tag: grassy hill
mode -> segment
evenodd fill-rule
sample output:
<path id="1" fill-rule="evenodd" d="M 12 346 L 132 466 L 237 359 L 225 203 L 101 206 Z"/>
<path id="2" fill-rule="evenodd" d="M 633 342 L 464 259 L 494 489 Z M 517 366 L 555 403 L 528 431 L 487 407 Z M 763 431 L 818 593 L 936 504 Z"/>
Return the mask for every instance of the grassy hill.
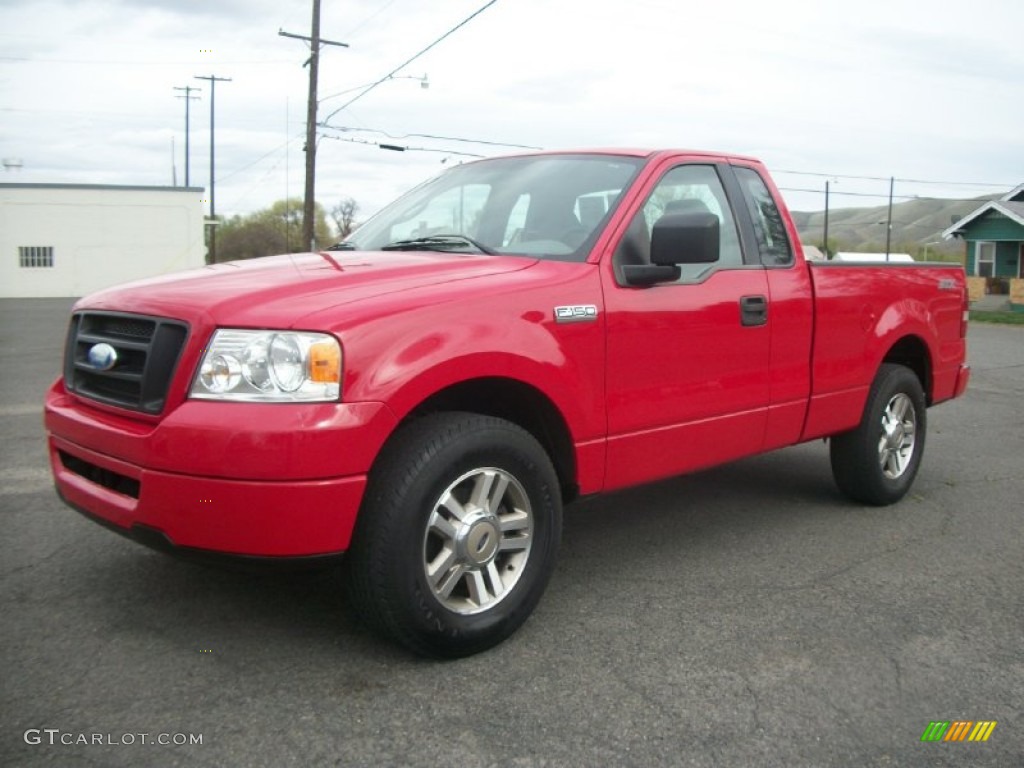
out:
<path id="1" fill-rule="evenodd" d="M 967 215 L 993 196 L 979 198 L 969 202 L 930 198 L 921 198 L 893 204 L 891 251 L 909 253 L 918 258 L 924 257 L 926 243 L 928 259 L 959 260 L 963 256 L 964 246 L 961 240 L 942 241 L 941 234 L 954 220 Z M 834 208 L 829 211 L 829 240 L 833 250 L 880 252 L 885 250 L 885 224 L 888 212 L 888 205 L 866 208 Z M 823 233 L 824 212 L 798 212 L 792 214 L 802 240 L 808 244 L 821 245 Z"/>

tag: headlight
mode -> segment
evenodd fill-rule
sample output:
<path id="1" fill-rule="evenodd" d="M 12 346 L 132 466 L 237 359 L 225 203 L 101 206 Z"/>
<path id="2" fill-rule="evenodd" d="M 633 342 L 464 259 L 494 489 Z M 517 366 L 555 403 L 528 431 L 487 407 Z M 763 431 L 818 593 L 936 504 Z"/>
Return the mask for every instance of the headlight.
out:
<path id="1" fill-rule="evenodd" d="M 339 400 L 342 358 L 340 345 L 335 338 L 326 334 L 304 332 L 221 329 L 215 332 L 190 389 L 190 397 L 201 399 L 273 402 L 322 402 Z"/>

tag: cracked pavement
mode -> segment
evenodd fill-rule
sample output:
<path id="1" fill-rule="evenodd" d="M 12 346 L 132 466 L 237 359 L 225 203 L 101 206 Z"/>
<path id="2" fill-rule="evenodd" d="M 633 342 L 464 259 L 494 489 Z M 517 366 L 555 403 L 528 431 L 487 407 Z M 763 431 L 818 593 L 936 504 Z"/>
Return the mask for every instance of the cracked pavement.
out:
<path id="1" fill-rule="evenodd" d="M 876 510 L 849 503 L 832 486 L 826 445 L 811 443 L 697 474 L 581 502 L 567 509 L 559 567 L 535 615 L 511 641 L 474 659 L 442 663 L 420 661 L 370 636 L 343 611 L 339 573 L 253 574 L 217 571 L 172 560 L 115 536 L 61 505 L 48 481 L 39 403 L 59 367 L 68 300 L 0 300 L 0 409 L 4 438 L 0 443 L 0 764 L 115 766 L 555 766 L 1006 766 L 1024 763 L 1024 415 L 1024 327 L 971 325 L 972 387 L 963 399 L 932 409 L 924 464 L 912 493 L 898 506 Z M 197 746 L 25 744 L 25 730 L 49 728 L 72 734 L 181 733 L 204 735 Z M 920 736 L 931 720 L 998 720 L 988 743 L 921 743 Z"/>

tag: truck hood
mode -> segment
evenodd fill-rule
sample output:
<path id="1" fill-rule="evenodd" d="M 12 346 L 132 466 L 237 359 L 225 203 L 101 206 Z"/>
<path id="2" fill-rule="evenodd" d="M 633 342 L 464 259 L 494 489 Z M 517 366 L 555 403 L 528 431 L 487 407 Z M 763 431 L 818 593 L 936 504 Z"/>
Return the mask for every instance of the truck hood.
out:
<path id="1" fill-rule="evenodd" d="M 323 252 L 276 256 L 225 263 L 114 287 L 85 297 L 76 304 L 76 309 L 101 309 L 155 315 L 220 324 L 260 327 L 291 327 L 296 320 L 323 309 L 431 285 L 518 271 L 536 264 L 535 258 L 429 252 Z"/>

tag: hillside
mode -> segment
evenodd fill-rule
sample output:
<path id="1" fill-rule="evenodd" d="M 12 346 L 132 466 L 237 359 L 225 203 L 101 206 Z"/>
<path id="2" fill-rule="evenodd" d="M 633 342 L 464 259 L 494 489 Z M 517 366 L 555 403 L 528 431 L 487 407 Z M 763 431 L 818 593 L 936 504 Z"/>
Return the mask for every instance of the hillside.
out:
<path id="1" fill-rule="evenodd" d="M 923 258 L 926 244 L 928 258 L 957 258 L 962 257 L 964 246 L 961 240 L 942 241 L 941 232 L 950 226 L 953 221 L 968 214 L 993 196 L 966 202 L 941 199 L 920 198 L 893 204 L 891 248 L 892 252 L 907 252 Z M 887 219 L 888 205 L 866 208 L 832 208 L 829 213 L 829 239 L 833 250 L 880 252 L 885 250 L 885 223 Z M 797 212 L 792 214 L 802 240 L 808 244 L 821 245 L 823 233 L 824 211 Z"/>

